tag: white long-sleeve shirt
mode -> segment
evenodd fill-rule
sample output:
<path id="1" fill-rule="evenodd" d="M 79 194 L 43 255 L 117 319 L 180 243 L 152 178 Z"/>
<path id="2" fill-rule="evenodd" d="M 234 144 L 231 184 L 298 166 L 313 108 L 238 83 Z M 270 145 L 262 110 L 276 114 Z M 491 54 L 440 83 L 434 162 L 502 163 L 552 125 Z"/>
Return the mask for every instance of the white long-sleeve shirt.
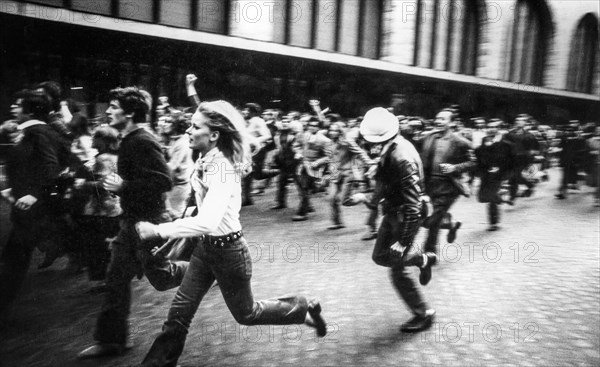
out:
<path id="1" fill-rule="evenodd" d="M 218 148 L 214 148 L 197 160 L 194 169 L 191 179 L 192 188 L 194 189 L 198 212 L 195 216 L 178 219 L 173 222 L 158 224 L 158 234 L 164 238 L 173 238 L 194 237 L 206 234 L 219 236 L 242 230 L 239 215 L 241 204 L 241 175 Z"/>

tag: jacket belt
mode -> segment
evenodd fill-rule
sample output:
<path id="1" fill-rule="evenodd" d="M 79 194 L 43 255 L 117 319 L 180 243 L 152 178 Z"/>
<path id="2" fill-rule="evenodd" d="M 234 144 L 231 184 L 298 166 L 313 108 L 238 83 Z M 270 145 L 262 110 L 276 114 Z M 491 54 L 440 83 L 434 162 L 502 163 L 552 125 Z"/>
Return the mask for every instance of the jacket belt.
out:
<path id="1" fill-rule="evenodd" d="M 219 248 L 223 248 L 232 246 L 239 239 L 243 236 L 242 230 L 224 235 L 218 236 L 208 235 L 204 235 L 200 236 L 200 240 L 206 243 L 210 246 Z"/>

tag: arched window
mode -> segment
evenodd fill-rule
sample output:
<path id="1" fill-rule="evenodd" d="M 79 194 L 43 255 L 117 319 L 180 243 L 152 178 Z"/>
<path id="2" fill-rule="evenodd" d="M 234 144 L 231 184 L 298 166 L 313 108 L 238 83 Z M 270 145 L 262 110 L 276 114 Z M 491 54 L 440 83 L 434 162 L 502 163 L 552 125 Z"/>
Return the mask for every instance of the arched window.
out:
<path id="1" fill-rule="evenodd" d="M 551 15 L 545 1 L 523 0 L 518 0 L 515 9 L 514 18 L 509 35 L 509 39 L 507 45 L 510 49 L 509 64 L 504 78 L 512 82 L 543 86 L 544 73 L 549 45 L 553 34 L 553 29 Z"/>
<path id="2" fill-rule="evenodd" d="M 567 89 L 573 91 L 585 93 L 592 93 L 593 80 L 597 57 L 598 47 L 598 19 L 593 13 L 587 13 L 580 21 L 575 32 L 572 42 L 567 79 Z"/>
<path id="3" fill-rule="evenodd" d="M 477 65 L 478 49 L 481 26 L 480 18 L 485 7 L 482 0 L 417 0 L 417 18 L 413 64 L 417 66 L 431 68 L 469 75 L 475 75 Z"/>

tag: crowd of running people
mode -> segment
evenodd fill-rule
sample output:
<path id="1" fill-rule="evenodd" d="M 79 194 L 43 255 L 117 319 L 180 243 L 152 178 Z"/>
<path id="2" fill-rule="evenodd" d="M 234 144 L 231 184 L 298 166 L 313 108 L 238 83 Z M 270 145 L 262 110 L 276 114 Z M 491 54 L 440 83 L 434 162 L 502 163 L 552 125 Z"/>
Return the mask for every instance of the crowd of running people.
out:
<path id="1" fill-rule="evenodd" d="M 600 206 L 599 175 L 600 126 L 572 121 L 560 126 L 548 126 L 523 113 L 510 122 L 491 118 L 461 116 L 460 106 L 452 105 L 439 111 L 433 119 L 392 114 L 393 108 L 375 108 L 358 117 L 347 118 L 321 107 L 320 100 L 307 100 L 307 112 L 264 109 L 252 101 L 236 108 L 226 101 L 202 102 L 194 87 L 197 78 L 190 74 L 185 79 L 191 107 L 172 107 L 165 95 L 156 100 L 147 92 L 133 87 L 110 90 L 107 118 L 88 120 L 73 102 L 63 100 L 59 84 L 47 81 L 16 93 L 11 110 L 13 118 L 0 124 L 3 199 L 10 203 L 12 228 L 1 257 L 0 290 L 3 296 L 0 306 L 2 315 L 11 306 L 26 275 L 34 248 L 46 253 L 38 268 L 50 267 L 57 258 L 68 254 L 72 271 L 88 271 L 93 290 L 107 293 L 95 334 L 98 343 L 82 352 L 81 358 L 122 353 L 126 346 L 131 277 L 145 274 L 157 290 L 180 287 L 162 333 L 147 356 L 148 365 L 170 365 L 178 359 L 192 317 L 209 285 L 218 280 L 231 312 L 240 324 L 303 323 L 316 328 L 318 336 L 327 333 L 319 302 L 299 296 L 253 302 L 249 279 L 232 281 L 231 274 L 221 272 L 209 249 L 220 246 L 247 252 L 239 220 L 239 207 L 253 205 L 256 195 L 266 195 L 269 185 L 276 185 L 272 208 L 265 215 L 288 207 L 288 195 L 298 195 L 298 206 L 290 221 L 309 221 L 315 209 L 310 199 L 329 191 L 330 231 L 345 228 L 342 208 L 362 204 L 369 208 L 363 240 L 377 239 L 376 249 L 395 250 L 391 243 L 382 245 L 389 213 L 404 212 L 400 223 L 404 237 L 397 242 L 410 246 L 419 226 L 428 229 L 423 255 L 409 264 L 422 268 L 420 283 L 425 286 L 431 278 L 431 266 L 435 264 L 439 232 L 447 229 L 446 241 L 455 242 L 462 223 L 451 215 L 450 208 L 462 196 L 475 195 L 478 201 L 487 204 L 489 231 L 500 230 L 500 205 L 515 205 L 517 198 L 534 195 L 536 184 L 549 180 L 548 169 L 558 164 L 563 170 L 555 198 L 562 201 L 583 182 L 594 188 L 594 204 Z M 200 238 L 207 248 L 180 261 L 158 255 L 165 239 Z M 417 305 L 413 309 L 416 317 L 403 327 L 406 331 L 419 331 L 429 326 L 434 312 Z M 218 173 L 233 172 L 236 180 L 210 180 Z M 374 252 L 375 263 L 391 266 Z M 406 285 L 397 285 L 401 293 L 407 291 Z"/>

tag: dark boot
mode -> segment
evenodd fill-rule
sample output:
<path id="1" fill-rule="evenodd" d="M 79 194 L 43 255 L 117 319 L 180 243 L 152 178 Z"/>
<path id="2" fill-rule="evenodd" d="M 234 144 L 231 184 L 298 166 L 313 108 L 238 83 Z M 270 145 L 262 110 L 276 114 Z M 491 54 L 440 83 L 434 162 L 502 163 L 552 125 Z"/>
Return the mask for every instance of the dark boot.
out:
<path id="1" fill-rule="evenodd" d="M 460 221 L 456 221 L 451 227 L 448 233 L 447 238 L 447 242 L 450 243 L 454 243 L 454 242 L 456 239 L 458 229 L 461 227 L 462 223 Z"/>
<path id="2" fill-rule="evenodd" d="M 187 330 L 182 326 L 173 322 L 173 325 L 164 324 L 163 330 L 155 340 L 140 366 L 147 367 L 177 367 L 177 362 L 184 348 Z"/>
<path id="3" fill-rule="evenodd" d="M 417 332 L 425 330 L 431 327 L 435 315 L 435 311 L 431 309 L 432 310 L 427 310 L 425 316 L 421 316 L 417 315 L 412 318 L 412 319 L 405 323 L 401 327 L 401 331 L 409 333 L 413 332 Z"/>

